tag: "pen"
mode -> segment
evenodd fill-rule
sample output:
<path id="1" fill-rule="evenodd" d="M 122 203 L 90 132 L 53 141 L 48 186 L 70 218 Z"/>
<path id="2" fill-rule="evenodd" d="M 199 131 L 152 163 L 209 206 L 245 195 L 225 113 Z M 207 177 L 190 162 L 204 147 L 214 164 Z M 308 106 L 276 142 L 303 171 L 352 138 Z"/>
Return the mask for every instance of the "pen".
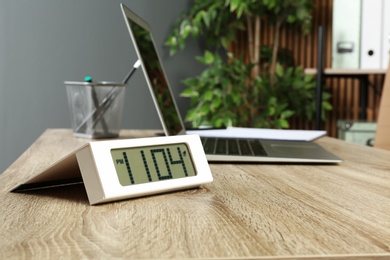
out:
<path id="1" fill-rule="evenodd" d="M 103 99 L 98 105 L 98 107 L 95 106 L 95 109 L 76 127 L 75 131 L 77 132 L 93 117 L 94 117 L 98 120 L 94 120 L 94 124 L 101 118 L 111 105 L 111 104 L 115 98 L 119 91 L 116 87 L 113 87 L 110 91 Z M 139 67 L 141 64 L 140 60 L 137 60 L 134 64 L 132 68 L 126 76 L 122 82 L 123 84 L 127 84 L 128 81 L 133 74 Z"/>
<path id="2" fill-rule="evenodd" d="M 101 122 L 103 130 L 106 135 L 108 135 L 108 131 L 109 132 L 107 124 L 104 118 L 98 117 L 100 118 L 96 118 L 95 114 L 92 119 L 92 126 L 94 127 L 100 119 L 101 118 Z M 92 99 L 96 110 L 97 110 L 98 115 L 101 108 L 98 99 L 96 91 L 94 86 L 91 84 L 92 95 Z M 92 77 L 90 76 L 86 76 L 84 80 L 87 82 L 92 83 Z"/>

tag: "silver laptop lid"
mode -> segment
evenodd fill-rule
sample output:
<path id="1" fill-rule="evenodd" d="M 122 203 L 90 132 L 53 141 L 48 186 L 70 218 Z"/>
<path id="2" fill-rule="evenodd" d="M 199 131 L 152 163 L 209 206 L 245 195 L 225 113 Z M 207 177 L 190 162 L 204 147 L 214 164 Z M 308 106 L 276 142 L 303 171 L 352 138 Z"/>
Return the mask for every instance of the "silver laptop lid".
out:
<path id="1" fill-rule="evenodd" d="M 122 11 L 138 56 L 141 62 L 146 80 L 158 113 L 166 135 L 172 135 L 185 134 L 185 128 L 181 118 L 165 73 L 159 58 L 150 29 L 147 23 L 126 7 L 125 5 L 121 4 Z M 272 143 L 265 143 L 265 148 L 267 152 L 267 156 L 251 156 L 220 154 L 212 154 L 207 153 L 207 159 L 210 161 L 271 162 L 305 162 L 312 163 L 316 162 L 325 163 L 329 163 L 340 162 L 340 159 L 325 150 L 316 143 L 306 142 L 302 145 L 311 146 L 304 149 L 296 142 L 292 145 L 282 141 L 272 141 Z"/>
<path id="2" fill-rule="evenodd" d="M 145 77 L 159 116 L 163 126 L 164 131 L 166 135 L 172 135 L 185 134 L 185 128 L 170 87 L 164 70 L 161 64 L 159 56 L 155 46 L 153 37 L 150 31 L 150 27 L 145 21 L 130 10 L 123 4 L 121 4 L 121 8 L 137 54 L 141 62 Z"/>

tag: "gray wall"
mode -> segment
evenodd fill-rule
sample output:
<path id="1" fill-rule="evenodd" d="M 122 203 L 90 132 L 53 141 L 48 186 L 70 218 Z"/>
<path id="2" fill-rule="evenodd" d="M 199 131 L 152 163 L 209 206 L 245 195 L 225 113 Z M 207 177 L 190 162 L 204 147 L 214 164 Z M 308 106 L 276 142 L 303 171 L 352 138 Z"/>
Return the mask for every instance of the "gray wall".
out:
<path id="1" fill-rule="evenodd" d="M 64 80 L 80 81 L 87 75 L 92 75 L 96 81 L 121 81 L 136 60 L 136 55 L 120 11 L 119 3 L 123 2 L 140 16 L 147 20 L 151 27 L 170 82 L 183 117 L 188 107 L 188 100 L 179 97 L 179 93 L 183 90 L 184 86 L 181 82 L 184 78 L 195 75 L 201 71 L 201 66 L 194 60 L 194 56 L 202 54 L 195 41 L 189 43 L 188 48 L 173 57 L 169 57 L 169 50 L 163 45 L 175 21 L 191 4 L 190 0 L 49 0 L 0 0 L 0 174 L 27 149 L 46 128 L 71 128 L 64 84 Z M 123 128 L 144 129 L 155 129 L 161 127 L 141 71 L 137 71 L 129 83 L 126 95 L 125 115 Z"/>

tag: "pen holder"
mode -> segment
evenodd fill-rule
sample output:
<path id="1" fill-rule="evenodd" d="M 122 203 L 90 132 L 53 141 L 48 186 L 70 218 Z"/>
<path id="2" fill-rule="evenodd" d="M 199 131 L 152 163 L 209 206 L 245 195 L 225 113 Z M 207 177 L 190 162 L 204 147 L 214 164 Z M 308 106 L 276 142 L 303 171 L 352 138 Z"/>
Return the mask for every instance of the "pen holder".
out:
<path id="1" fill-rule="evenodd" d="M 66 81 L 64 83 L 66 87 L 72 126 L 74 136 L 85 138 L 113 138 L 118 137 L 122 122 L 125 93 L 125 84 L 110 82 L 74 82 Z"/>

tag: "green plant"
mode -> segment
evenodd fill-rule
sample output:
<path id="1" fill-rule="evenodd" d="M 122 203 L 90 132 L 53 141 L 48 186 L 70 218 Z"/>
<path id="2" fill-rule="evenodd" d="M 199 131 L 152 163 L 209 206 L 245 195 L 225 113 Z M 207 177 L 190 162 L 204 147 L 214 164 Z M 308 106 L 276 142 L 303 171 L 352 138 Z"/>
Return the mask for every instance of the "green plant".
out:
<path id="1" fill-rule="evenodd" d="M 315 85 L 313 76 L 304 75 L 301 67 L 293 67 L 293 61 L 287 51 L 279 49 L 279 32 L 282 25 L 286 23 L 301 25 L 305 32 L 310 27 L 311 19 L 312 0 L 195 0 L 189 12 L 178 19 L 166 43 L 169 47 L 172 55 L 184 48 L 187 38 L 191 36 L 197 38 L 203 36 L 207 44 L 207 49 L 202 57 L 196 59 L 207 67 L 199 76 L 183 80 L 187 87 L 181 95 L 191 99 L 191 107 L 188 112 L 186 118 L 195 128 L 200 125 L 223 126 L 240 126 L 285 128 L 289 127 L 288 119 L 294 115 L 311 120 L 314 112 Z M 275 34 L 273 46 L 261 46 L 260 42 L 261 23 L 266 19 L 275 25 Z M 329 95 L 324 93 L 323 108 L 327 110 L 332 109 L 328 101 Z M 240 41 L 245 43 L 246 48 L 237 50 L 235 46 Z"/>

